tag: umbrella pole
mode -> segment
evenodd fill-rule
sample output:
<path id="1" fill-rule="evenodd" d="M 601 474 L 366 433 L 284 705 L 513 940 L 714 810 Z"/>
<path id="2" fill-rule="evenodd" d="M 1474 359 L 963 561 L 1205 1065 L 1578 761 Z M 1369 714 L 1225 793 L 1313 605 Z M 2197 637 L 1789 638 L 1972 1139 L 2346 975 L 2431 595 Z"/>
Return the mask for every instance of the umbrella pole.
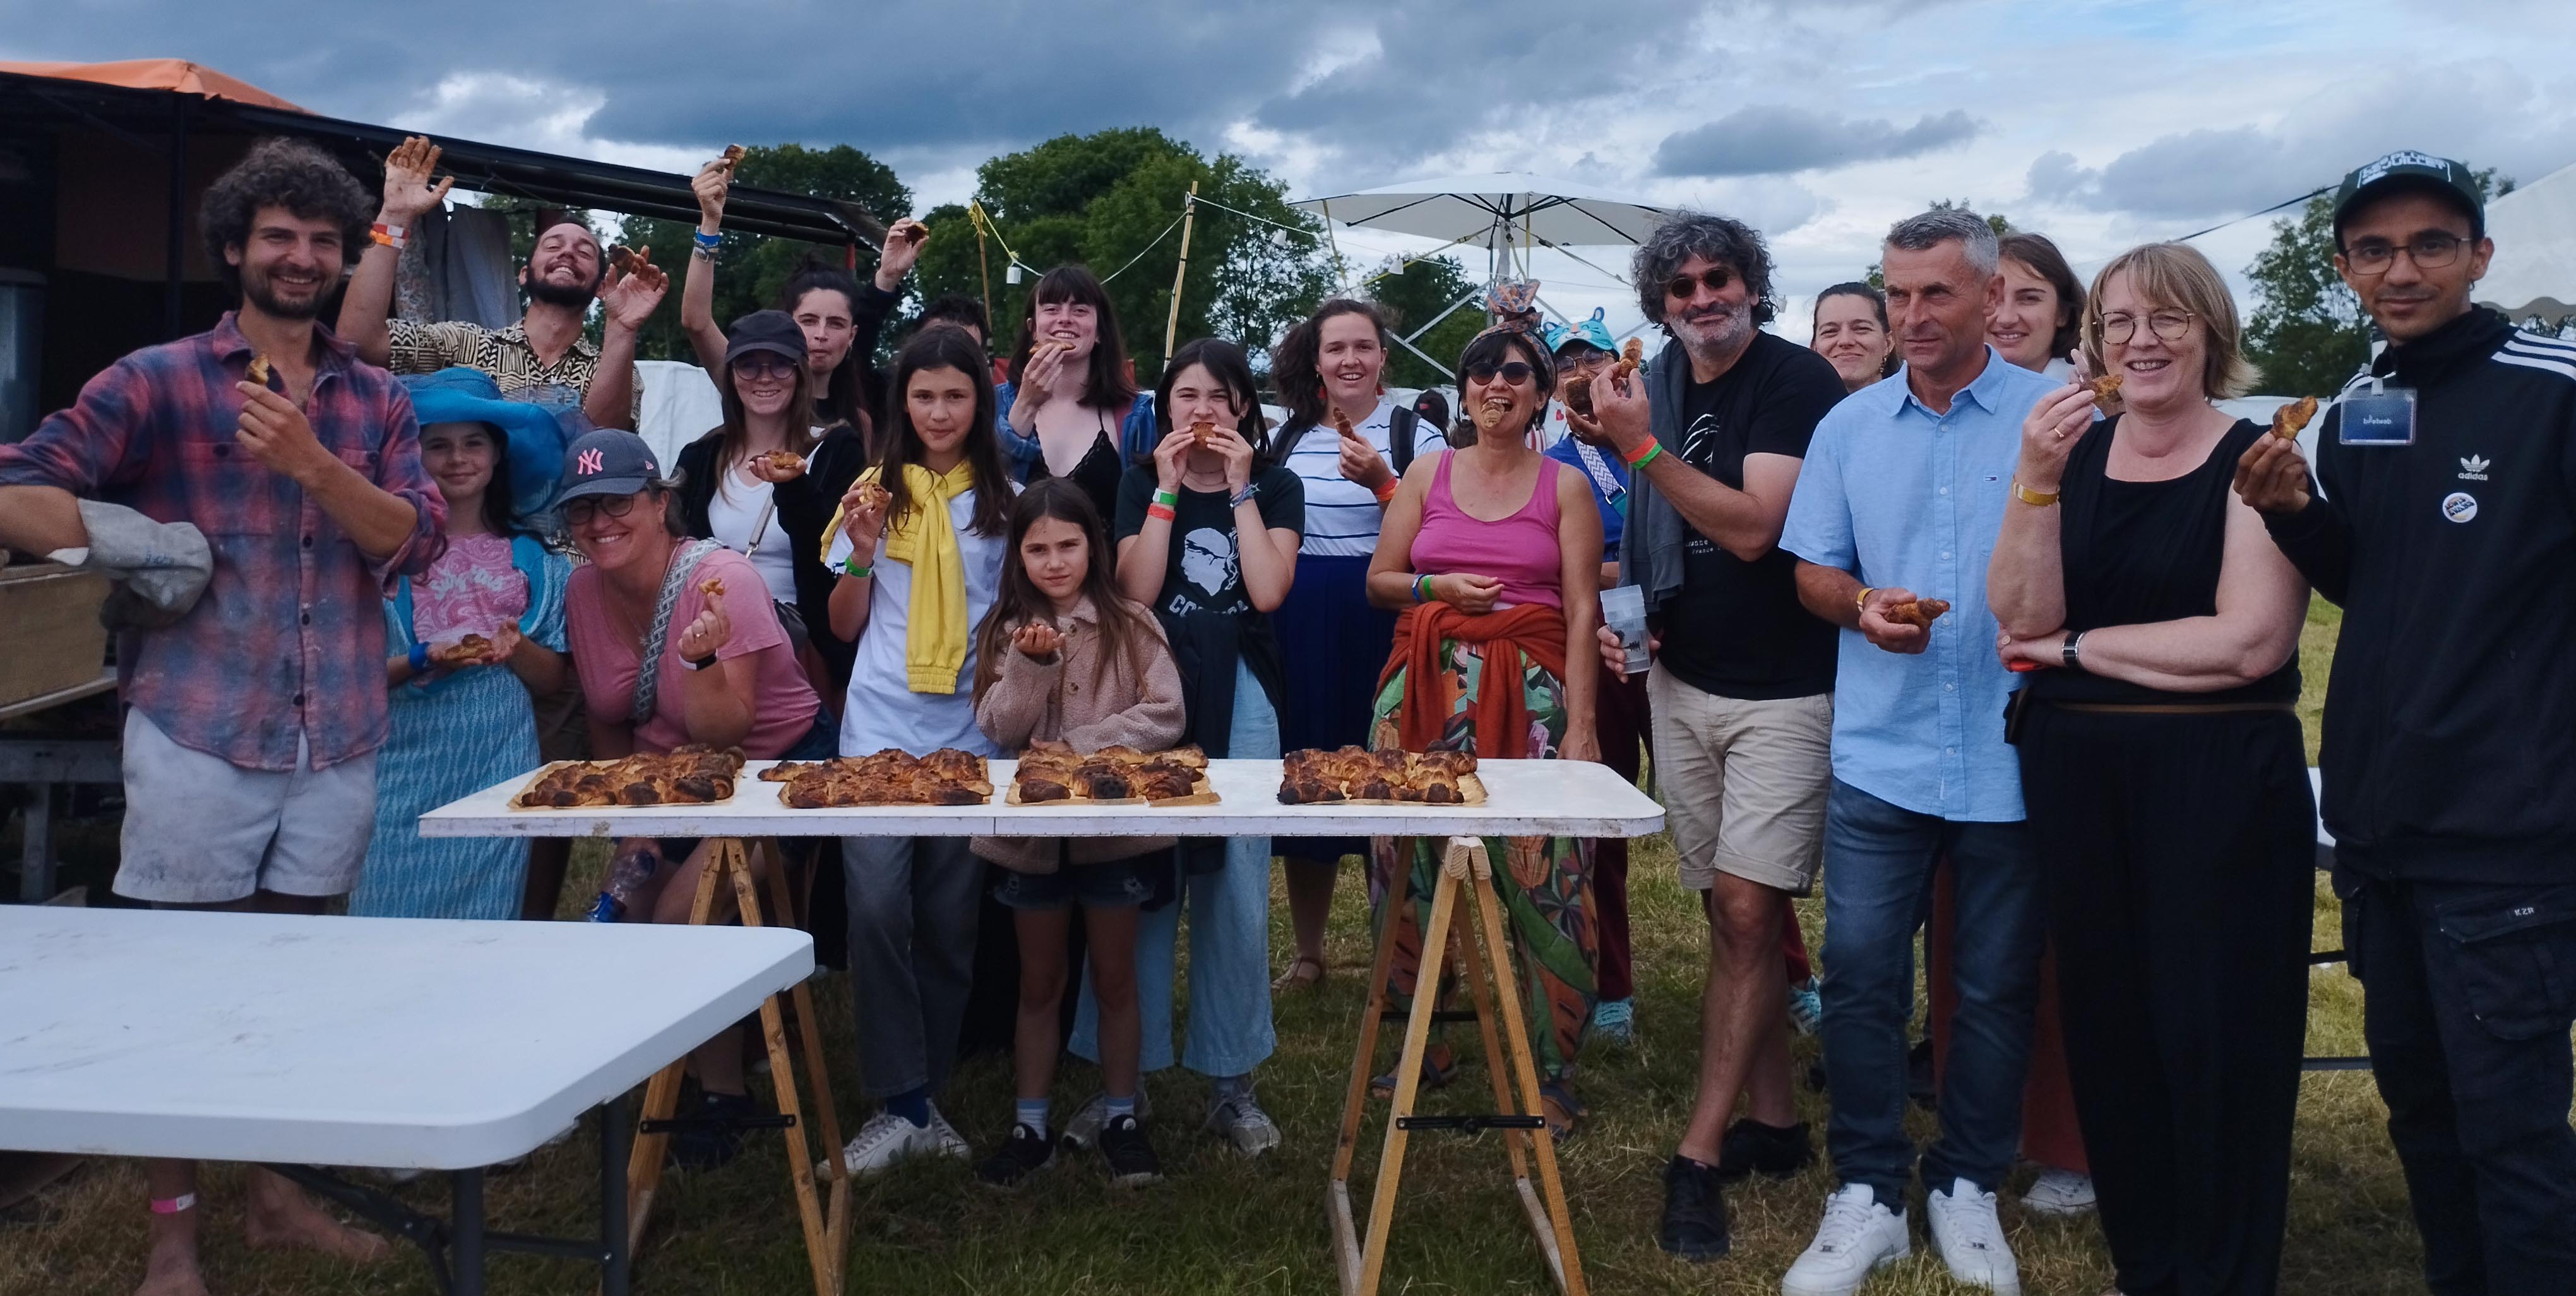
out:
<path id="1" fill-rule="evenodd" d="M 1167 323 L 1166 336 L 1163 355 L 1166 363 L 1175 347 L 1178 317 L 1181 307 L 1181 297 L 1188 259 L 1188 252 L 1192 233 L 1198 182 L 1193 179 L 1185 201 L 1183 231 Z"/>

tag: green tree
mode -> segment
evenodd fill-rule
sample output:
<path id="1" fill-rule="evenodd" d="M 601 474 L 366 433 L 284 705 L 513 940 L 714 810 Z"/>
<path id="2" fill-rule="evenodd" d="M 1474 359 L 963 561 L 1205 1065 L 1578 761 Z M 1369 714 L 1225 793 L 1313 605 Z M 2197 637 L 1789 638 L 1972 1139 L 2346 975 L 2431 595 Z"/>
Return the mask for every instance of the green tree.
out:
<path id="1" fill-rule="evenodd" d="M 738 184 L 831 199 L 858 208 L 860 214 L 882 225 L 911 213 L 913 197 L 889 167 L 847 144 L 818 149 L 792 144 L 748 147 L 736 170 Z M 849 264 L 850 250 L 843 246 L 725 231 L 718 259 L 713 314 L 720 327 L 752 311 L 777 306 L 780 289 L 809 259 L 837 267 Z M 672 276 L 670 295 L 638 338 L 638 355 L 644 359 L 695 359 L 680 323 L 678 303 L 696 222 L 629 216 L 622 222 L 620 240 L 630 246 L 650 246 L 654 262 Z M 857 246 L 854 273 L 863 283 L 875 272 L 876 250 L 863 243 Z"/>
<path id="2" fill-rule="evenodd" d="M 1385 311 L 1399 336 L 1414 333 L 1476 289 L 1459 260 L 1452 255 L 1407 261 L 1393 260 L 1364 284 L 1368 296 Z M 1451 365 L 1487 321 L 1481 304 L 1471 303 L 1447 315 L 1425 335 L 1413 339 L 1412 345 L 1444 365 Z M 1429 387 L 1454 381 L 1450 376 L 1400 344 L 1392 351 L 1386 371 L 1386 383 L 1394 387 Z"/>
<path id="3" fill-rule="evenodd" d="M 2245 328 L 2246 354 L 2259 371 L 2260 388 L 2270 394 L 2327 396 L 2335 392 L 2369 360 L 2370 327 L 2358 299 L 2334 269 L 2333 199 L 2322 192 L 2308 199 L 2298 216 L 2274 221 L 2272 241 L 2246 269 L 2259 302 Z M 2471 172 L 2482 196 L 2491 199 L 2511 192 L 2516 182 L 2490 168 Z"/>
<path id="4" fill-rule="evenodd" d="M 1314 220 L 1288 207 L 1283 186 L 1230 153 L 1210 158 L 1154 129 L 1139 127 L 1056 137 L 1028 150 L 991 159 L 978 169 L 977 200 L 993 221 L 995 237 L 980 245 L 962 208 L 944 208 L 928 217 L 935 231 L 919 265 L 919 290 L 926 298 L 954 292 L 989 301 L 996 350 L 1011 347 L 1036 276 L 1025 271 L 1013 285 L 1006 272 L 1012 255 L 1037 272 L 1068 263 L 1085 264 L 1103 279 L 1140 382 L 1150 382 L 1160 369 L 1186 193 L 1195 181 L 1201 198 L 1190 232 L 1188 272 L 1181 293 L 1177 341 L 1212 335 L 1238 339 L 1257 354 L 1319 301 L 1330 285 Z"/>

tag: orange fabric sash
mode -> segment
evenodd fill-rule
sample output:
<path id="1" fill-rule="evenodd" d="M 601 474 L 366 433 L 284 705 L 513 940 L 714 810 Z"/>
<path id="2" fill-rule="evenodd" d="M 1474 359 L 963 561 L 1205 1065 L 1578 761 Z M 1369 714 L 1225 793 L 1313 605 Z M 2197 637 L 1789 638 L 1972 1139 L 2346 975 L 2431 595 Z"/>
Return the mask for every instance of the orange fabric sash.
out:
<path id="1" fill-rule="evenodd" d="M 1565 623 L 1562 610 L 1535 603 L 1483 615 L 1470 615 L 1443 602 L 1429 602 L 1406 610 L 1398 619 L 1391 655 L 1381 675 L 1380 689 L 1400 670 L 1409 670 L 1407 687 L 1396 713 L 1399 735 L 1406 751 L 1429 751 L 1447 729 L 1451 711 L 1441 691 L 1424 684 L 1440 669 L 1439 644 L 1449 639 L 1487 646 L 1487 671 L 1472 710 L 1476 754 L 1487 759 L 1526 758 L 1529 720 L 1519 663 L 1492 649 L 1499 644 L 1515 648 L 1559 680 L 1565 679 Z"/>

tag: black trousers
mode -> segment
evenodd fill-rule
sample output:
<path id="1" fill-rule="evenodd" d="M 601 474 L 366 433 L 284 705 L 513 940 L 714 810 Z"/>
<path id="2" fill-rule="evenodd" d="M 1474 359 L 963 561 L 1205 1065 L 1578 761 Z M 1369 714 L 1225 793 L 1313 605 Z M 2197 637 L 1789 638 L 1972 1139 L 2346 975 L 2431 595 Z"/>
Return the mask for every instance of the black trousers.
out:
<path id="1" fill-rule="evenodd" d="M 2350 969 L 2365 987 L 2365 1036 L 2424 1245 L 2428 1288 L 2437 1296 L 2497 1296 L 2576 1292 L 2576 1134 L 2568 1119 L 2576 1073 L 2568 1034 L 2576 1018 L 2576 885 L 2504 886 L 2393 880 L 2368 873 L 2369 861 L 2346 855 L 2336 871 Z"/>
<path id="2" fill-rule="evenodd" d="M 2297 719 L 2285 711 L 2183 715 L 2080 713 L 2041 705 L 2025 720 L 2018 744 L 2031 837 L 2048 878 L 2065 1046 L 2075 1103 L 2120 1288 L 2128 1296 L 2268 1296 L 2275 1291 L 2286 1216 L 2290 1147 L 2304 1038 L 2315 869 L 2313 803 Z"/>

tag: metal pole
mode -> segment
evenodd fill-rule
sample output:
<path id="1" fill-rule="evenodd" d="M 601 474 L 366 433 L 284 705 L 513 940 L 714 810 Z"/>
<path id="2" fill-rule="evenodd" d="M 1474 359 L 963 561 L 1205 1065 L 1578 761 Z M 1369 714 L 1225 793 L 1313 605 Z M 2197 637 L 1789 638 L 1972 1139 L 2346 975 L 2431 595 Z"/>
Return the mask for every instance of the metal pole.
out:
<path id="1" fill-rule="evenodd" d="M 165 302 L 163 341 L 181 337 L 185 247 L 185 190 L 189 116 L 187 95 L 173 95 L 173 129 L 170 143 L 167 180 Z"/>
<path id="2" fill-rule="evenodd" d="M 626 1171 L 631 1149 L 629 1145 L 630 1117 L 627 1097 L 621 1093 L 600 1106 L 601 1190 L 602 1296 L 629 1296 L 631 1289 L 631 1257 L 629 1249 L 629 1223 L 626 1211 L 627 1193 Z"/>
<path id="3" fill-rule="evenodd" d="M 990 278 L 987 254 L 987 234 L 979 203 L 970 206 L 970 221 L 978 237 L 978 255 L 981 278 L 983 303 L 988 332 L 995 321 L 990 295 Z"/>
<path id="4" fill-rule="evenodd" d="M 452 1250 L 452 1289 L 454 1296 L 483 1296 L 485 1289 L 485 1212 L 483 1196 L 483 1172 L 480 1168 L 451 1171 L 451 1208 L 450 1235 Z"/>
<path id="5" fill-rule="evenodd" d="M 1347 272 L 1341 255 L 1338 250 L 1337 239 L 1333 232 L 1328 200 L 1320 200 L 1320 206 L 1326 227 L 1328 243 L 1335 263 L 1336 283 L 1347 284 L 1348 279 Z"/>
<path id="6" fill-rule="evenodd" d="M 1195 210 L 1195 197 L 1199 183 L 1193 179 L 1185 201 L 1183 231 L 1167 323 L 1163 356 L 1167 361 L 1175 348 L 1178 318 L 1181 307 L 1181 296 L 1185 278 Z"/>

